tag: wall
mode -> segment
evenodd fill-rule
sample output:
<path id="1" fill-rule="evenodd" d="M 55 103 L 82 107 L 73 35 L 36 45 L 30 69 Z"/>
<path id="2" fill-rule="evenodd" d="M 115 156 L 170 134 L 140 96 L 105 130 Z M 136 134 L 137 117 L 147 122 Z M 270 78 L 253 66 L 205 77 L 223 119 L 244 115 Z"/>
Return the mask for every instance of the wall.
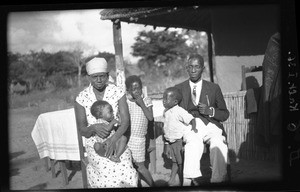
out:
<path id="1" fill-rule="evenodd" d="M 215 56 L 214 60 L 216 68 L 217 81 L 220 85 L 223 92 L 229 92 L 241 90 L 241 65 L 251 66 L 256 65 L 262 65 L 263 58 L 269 39 L 272 35 L 280 30 L 280 8 L 276 5 L 248 5 L 244 6 L 221 6 L 211 9 L 212 26 L 212 30 L 214 45 Z"/>

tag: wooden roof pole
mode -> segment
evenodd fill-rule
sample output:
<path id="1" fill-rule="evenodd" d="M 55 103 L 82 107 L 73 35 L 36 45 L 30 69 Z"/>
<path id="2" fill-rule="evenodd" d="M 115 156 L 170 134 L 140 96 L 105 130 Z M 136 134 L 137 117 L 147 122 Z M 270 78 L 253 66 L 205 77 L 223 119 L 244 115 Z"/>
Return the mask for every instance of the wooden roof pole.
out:
<path id="1" fill-rule="evenodd" d="M 209 65 L 210 81 L 213 82 L 214 82 L 213 66 L 213 58 L 212 60 L 213 55 L 212 40 L 212 36 L 211 32 L 207 31 L 209 32 L 206 32 L 208 39 L 208 61 Z"/>
<path id="2" fill-rule="evenodd" d="M 121 23 L 119 20 L 115 20 L 114 22 L 113 20 L 113 37 L 115 52 L 116 71 L 116 85 L 120 87 L 124 90 L 124 92 L 126 91 L 125 82 L 125 71 L 123 59 L 122 41 L 121 30 Z"/>

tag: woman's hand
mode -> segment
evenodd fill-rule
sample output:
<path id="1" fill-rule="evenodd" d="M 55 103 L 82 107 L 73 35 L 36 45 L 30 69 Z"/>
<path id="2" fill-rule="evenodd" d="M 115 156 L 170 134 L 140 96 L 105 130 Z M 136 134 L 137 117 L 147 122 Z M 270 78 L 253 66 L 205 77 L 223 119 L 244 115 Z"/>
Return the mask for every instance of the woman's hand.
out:
<path id="1" fill-rule="evenodd" d="M 94 129 L 96 134 L 103 139 L 107 137 L 110 133 L 110 131 L 108 131 L 108 126 L 102 123 L 101 124 L 100 123 L 92 125 Z"/>
<path id="2" fill-rule="evenodd" d="M 116 143 L 117 139 L 116 141 L 115 137 L 111 136 L 113 137 L 108 138 L 105 142 L 104 140 L 104 144 L 106 145 L 106 151 L 105 155 L 108 159 L 109 158 L 114 155 L 114 154 L 116 150 Z"/>

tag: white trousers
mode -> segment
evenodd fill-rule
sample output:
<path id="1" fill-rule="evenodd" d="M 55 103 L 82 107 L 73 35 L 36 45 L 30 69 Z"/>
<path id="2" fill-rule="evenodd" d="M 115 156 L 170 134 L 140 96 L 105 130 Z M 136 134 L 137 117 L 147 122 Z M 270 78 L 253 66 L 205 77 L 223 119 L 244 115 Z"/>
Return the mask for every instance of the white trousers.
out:
<path id="1" fill-rule="evenodd" d="M 207 125 L 204 124 L 200 118 L 196 118 L 196 125 L 198 132 L 196 133 L 189 129 L 185 130 L 184 134 L 183 139 L 185 143 L 184 162 L 183 175 L 185 179 L 189 179 L 196 178 L 202 176 L 200 169 L 200 162 L 203 152 L 205 143 L 210 144 L 210 162 L 212 169 L 211 183 L 215 183 L 225 181 L 227 173 L 228 153 L 228 148 L 226 144 L 226 139 L 222 134 L 222 130 L 214 124 L 210 123 Z"/>

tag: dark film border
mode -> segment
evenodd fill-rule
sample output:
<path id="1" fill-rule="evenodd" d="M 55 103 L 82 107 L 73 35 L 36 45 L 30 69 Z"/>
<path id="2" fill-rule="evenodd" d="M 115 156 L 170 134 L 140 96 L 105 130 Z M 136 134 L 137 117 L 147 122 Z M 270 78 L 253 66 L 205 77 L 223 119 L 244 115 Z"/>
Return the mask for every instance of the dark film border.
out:
<path id="1" fill-rule="evenodd" d="M 281 43 L 282 49 L 282 95 L 283 103 L 282 110 L 283 120 L 282 131 L 283 135 L 282 154 L 282 181 L 277 183 L 266 183 L 263 188 L 261 185 L 243 186 L 236 185 L 222 188 L 228 190 L 247 189 L 260 190 L 264 189 L 269 190 L 291 190 L 300 188 L 299 176 L 300 172 L 300 104 L 299 100 L 300 74 L 297 34 L 297 23 L 300 23 L 296 19 L 296 2 L 293 0 L 278 0 L 276 1 L 265 1 L 265 3 L 276 3 L 280 5 L 281 9 L 281 35 L 282 39 Z M 112 2 L 91 4 L 93 3 L 79 4 L 62 1 L 58 2 L 42 2 L 37 5 L 33 2 L 29 2 L 29 6 L 20 5 L 13 2 L 9 5 L 0 5 L 1 33 L 2 40 L 1 43 L 1 57 L 2 61 L 1 68 L 2 75 L 1 76 L 1 108 L 7 108 L 7 93 L 6 89 L 7 71 L 7 60 L 6 56 L 7 48 L 6 36 L 7 22 L 7 17 L 10 12 L 16 11 L 49 10 L 80 9 L 88 9 L 97 7 L 99 5 L 109 8 L 125 6 L 123 2 Z M 1 181 L 1 190 L 8 191 L 9 183 L 8 138 L 8 129 L 2 128 L 1 148 L 2 156 L 4 159 Z M 184 3 L 175 1 L 164 1 L 160 2 L 156 1 L 142 1 L 138 2 L 126 2 L 126 6 L 149 5 L 149 2 L 153 5 L 161 6 L 173 4 L 185 5 L 187 2 Z M 205 1 L 203 2 L 215 5 L 223 4 L 250 4 L 261 3 L 261 1 L 247 1 L 242 3 L 239 1 Z M 2 125 L 8 127 L 7 112 L 3 112 Z M 180 191 L 183 189 L 177 188 L 163 188 L 158 190 L 170 191 L 176 190 Z M 185 187 L 183 191 L 191 190 Z M 211 189 L 223 189 L 215 187 Z M 69 3 L 64 5 L 58 3 Z M 188 2 L 189 6 L 192 3 Z"/>

